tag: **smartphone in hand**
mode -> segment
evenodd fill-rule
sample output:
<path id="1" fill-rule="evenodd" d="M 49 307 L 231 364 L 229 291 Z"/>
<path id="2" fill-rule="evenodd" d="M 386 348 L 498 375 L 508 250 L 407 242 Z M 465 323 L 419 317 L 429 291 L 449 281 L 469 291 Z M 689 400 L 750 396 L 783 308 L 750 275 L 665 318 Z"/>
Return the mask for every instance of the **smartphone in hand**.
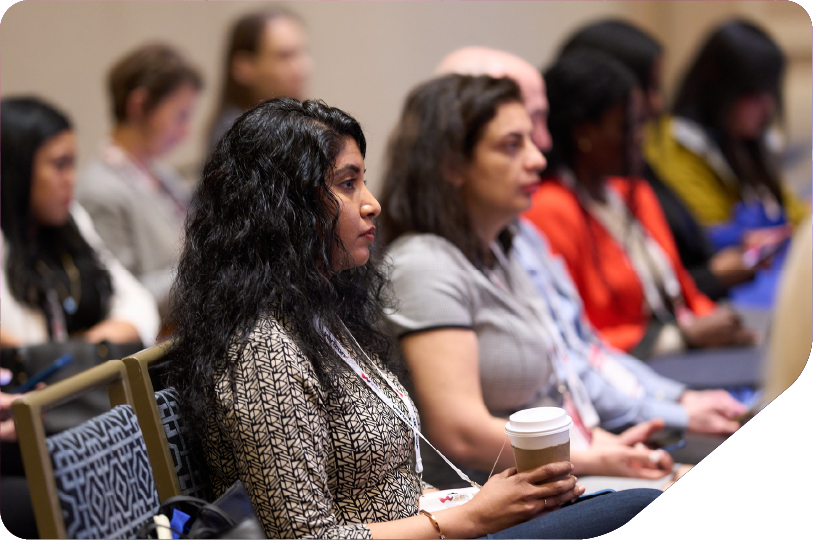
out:
<path id="1" fill-rule="evenodd" d="M 38 384 L 47 380 L 72 362 L 74 358 L 73 355 L 68 353 L 61 356 L 55 360 L 50 364 L 35 374 L 30 377 L 23 383 L 8 393 L 19 394 L 27 392 L 33 389 Z"/>
<path id="2" fill-rule="evenodd" d="M 685 435 L 684 431 L 676 428 L 666 428 L 653 434 L 644 444 L 653 449 L 661 449 L 668 452 L 676 450 L 685 446 L 686 444 Z"/>

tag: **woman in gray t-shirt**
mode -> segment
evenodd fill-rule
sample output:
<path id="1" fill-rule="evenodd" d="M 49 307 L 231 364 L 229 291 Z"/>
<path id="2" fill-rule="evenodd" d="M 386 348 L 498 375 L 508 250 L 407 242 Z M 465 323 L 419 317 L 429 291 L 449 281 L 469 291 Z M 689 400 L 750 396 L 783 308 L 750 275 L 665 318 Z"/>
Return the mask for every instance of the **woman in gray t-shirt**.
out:
<path id="1" fill-rule="evenodd" d="M 639 443 L 663 424 L 659 421 L 645 422 L 617 436 L 599 429 L 597 415 L 578 378 L 571 375 L 565 355 L 559 354 L 543 303 L 527 275 L 511 253 L 512 224 L 529 206 L 546 161 L 531 140 L 531 122 L 523 106 L 518 88 L 512 80 L 452 75 L 424 83 L 410 94 L 390 145 L 382 204 L 382 227 L 392 263 L 392 283 L 398 307 L 388 315 L 412 374 L 415 396 L 428 438 L 455 463 L 476 471 L 474 477 L 485 478 L 499 453 L 496 472 L 514 466 L 512 451 L 503 449 L 505 417 L 520 409 L 549 405 L 564 405 L 575 421 L 571 444 L 571 459 L 580 475 L 627 476 L 654 479 L 667 475 L 674 464 L 666 452 L 654 453 Z M 444 471 L 442 464 L 427 463 L 427 471 Z M 433 482 L 443 485 L 442 473 Z"/>

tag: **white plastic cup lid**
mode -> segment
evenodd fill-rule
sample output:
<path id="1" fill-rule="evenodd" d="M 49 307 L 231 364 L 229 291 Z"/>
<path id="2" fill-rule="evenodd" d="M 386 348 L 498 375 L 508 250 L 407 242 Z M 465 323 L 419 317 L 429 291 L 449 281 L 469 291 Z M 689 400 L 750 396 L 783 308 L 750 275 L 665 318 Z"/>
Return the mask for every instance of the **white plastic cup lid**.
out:
<path id="1" fill-rule="evenodd" d="M 505 433 L 512 436 L 526 437 L 531 436 L 549 435 L 562 432 L 569 429 L 573 424 L 572 420 L 569 416 L 562 408 L 554 407 L 539 407 L 520 411 L 511 415 L 505 427 Z"/>

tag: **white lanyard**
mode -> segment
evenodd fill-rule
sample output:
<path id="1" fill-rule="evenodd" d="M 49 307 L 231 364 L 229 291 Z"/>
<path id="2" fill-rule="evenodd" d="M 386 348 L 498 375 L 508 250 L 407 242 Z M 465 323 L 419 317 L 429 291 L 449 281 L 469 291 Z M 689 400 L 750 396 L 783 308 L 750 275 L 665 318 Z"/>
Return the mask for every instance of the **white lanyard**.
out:
<path id="1" fill-rule="evenodd" d="M 416 459 L 416 472 L 420 474 L 423 470 L 419 441 L 422 439 L 458 474 L 460 478 L 477 488 L 481 487 L 453 464 L 428 441 L 420 432 L 418 420 L 410 401 L 378 367 L 372 362 L 346 327 L 342 324 L 347 335 L 351 338 L 373 368 L 377 371 L 379 375 L 401 399 L 409 413 L 409 419 L 403 414 L 383 392 L 379 386 L 368 376 L 349 354 L 329 329 L 317 318 L 315 322 L 317 327 L 336 352 L 367 385 L 396 415 L 400 419 L 412 429 L 414 434 L 414 444 Z"/>
<path id="2" fill-rule="evenodd" d="M 605 188 L 608 204 L 608 208 L 589 201 L 585 206 L 593 216 L 627 253 L 627 257 L 636 272 L 643 290 L 646 301 L 653 315 L 661 319 L 667 310 L 652 271 L 657 271 L 663 282 L 664 292 L 671 302 L 677 316 L 681 317 L 687 315 L 682 289 L 669 260 L 662 248 L 648 233 L 634 216 L 631 216 L 626 206 L 617 194 L 610 188 Z M 618 223 L 608 214 L 608 210 L 623 217 L 625 223 L 629 223 L 631 233 L 637 236 L 638 240 L 643 242 L 645 249 L 644 256 L 649 258 L 655 268 L 633 255 L 627 245 L 628 240 L 620 233 Z M 668 319 L 661 322 L 668 323 Z"/>
<path id="3" fill-rule="evenodd" d="M 520 259 L 526 261 L 526 268 L 534 268 L 537 273 L 541 273 L 542 279 L 533 279 L 537 289 L 544 295 L 550 316 L 555 320 L 569 351 L 574 351 L 578 355 L 583 355 L 591 366 L 600 372 L 604 378 L 617 388 L 632 397 L 640 397 L 644 391 L 637 378 L 626 368 L 608 354 L 592 332 L 584 337 L 578 327 L 588 324 L 579 317 L 582 306 L 573 285 L 566 280 L 566 271 L 565 267 L 554 268 L 557 262 L 552 255 L 546 256 L 542 253 L 535 253 L 536 248 L 520 237 L 515 245 L 515 252 Z M 566 309 L 561 298 L 566 298 L 569 305 L 577 306 L 573 313 L 569 313 L 570 307 Z"/>
<path id="4" fill-rule="evenodd" d="M 570 320 L 565 318 L 558 327 L 563 327 L 562 337 L 571 350 L 584 355 L 590 365 L 601 373 L 603 377 L 619 390 L 632 397 L 640 397 L 645 392 L 635 375 L 608 354 L 599 343 L 591 343 L 580 338 L 576 325 L 580 323 L 574 319 Z M 544 280 L 544 290 L 550 315 L 554 317 L 557 312 L 562 313 L 563 309 L 557 286 L 552 283 L 556 276 L 547 266 L 547 262 L 542 262 L 549 274 L 550 280 Z"/>
<path id="5" fill-rule="evenodd" d="M 590 429 L 599 424 L 599 417 L 581 380 L 570 365 L 567 347 L 564 342 L 561 332 L 549 313 L 539 305 L 541 301 L 530 298 L 528 302 L 523 302 L 541 324 L 544 331 L 541 337 L 547 342 L 547 346 L 557 381 L 557 389 L 565 400 L 566 411 L 570 407 L 569 398 L 575 410 L 568 410 L 568 414 L 577 413 L 577 418 L 573 418 L 576 425 L 583 433 L 588 442 L 591 440 Z M 509 262 L 500 248 L 493 243 L 491 249 L 508 279 Z M 496 287 L 502 287 L 501 283 L 495 282 Z M 519 301 L 518 294 L 513 296 Z"/>
<path id="6" fill-rule="evenodd" d="M 547 273 L 547 278 L 541 281 L 544 287 L 543 294 L 545 294 L 549 312 L 554 318 L 556 313 L 564 313 L 561 303 L 560 295 L 567 295 L 572 302 L 578 303 L 577 299 L 573 298 L 570 292 L 560 292 L 560 289 L 565 289 L 565 285 L 559 282 L 557 272 L 552 268 L 549 260 L 542 256 L 537 257 L 541 267 L 542 265 Z M 554 326 L 562 332 L 564 340 L 569 344 L 571 349 L 584 352 L 585 341 L 580 338 L 579 333 L 576 328 L 578 322 L 575 318 L 571 320 L 563 317 L 560 324 Z M 578 310 L 573 316 L 578 318 Z"/>

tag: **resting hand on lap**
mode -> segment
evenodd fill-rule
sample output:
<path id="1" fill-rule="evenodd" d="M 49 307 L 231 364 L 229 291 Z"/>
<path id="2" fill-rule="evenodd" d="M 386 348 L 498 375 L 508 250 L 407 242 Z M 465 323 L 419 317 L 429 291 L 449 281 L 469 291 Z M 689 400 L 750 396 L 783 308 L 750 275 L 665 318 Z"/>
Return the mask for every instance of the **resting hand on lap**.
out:
<path id="1" fill-rule="evenodd" d="M 753 331 L 744 327 L 738 314 L 728 306 L 722 305 L 710 313 L 698 318 L 687 324 L 681 324 L 681 329 L 688 344 L 692 347 L 698 348 L 721 347 L 744 345 L 751 345 L 756 343 L 757 337 Z"/>

